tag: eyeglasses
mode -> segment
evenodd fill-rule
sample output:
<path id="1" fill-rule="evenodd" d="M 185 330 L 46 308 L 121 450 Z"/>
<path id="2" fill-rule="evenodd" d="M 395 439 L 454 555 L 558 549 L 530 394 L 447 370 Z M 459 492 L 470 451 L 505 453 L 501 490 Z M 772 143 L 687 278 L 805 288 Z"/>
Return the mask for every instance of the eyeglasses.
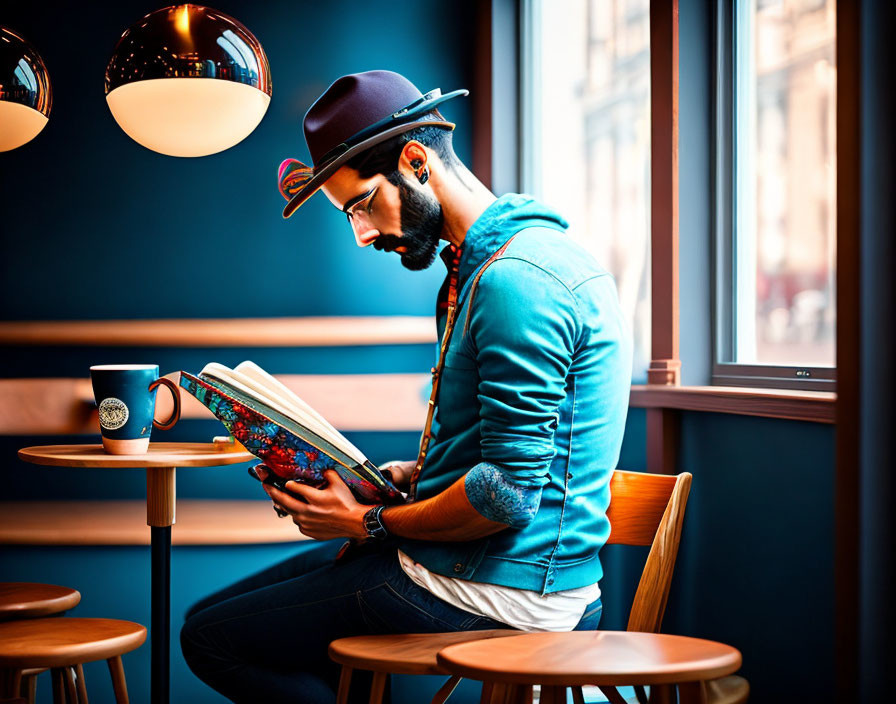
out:
<path id="1" fill-rule="evenodd" d="M 359 236 L 374 228 L 373 222 L 375 199 L 378 193 L 379 185 L 370 190 L 354 203 L 348 207 L 343 209 L 346 215 L 349 223 L 354 233 Z"/>

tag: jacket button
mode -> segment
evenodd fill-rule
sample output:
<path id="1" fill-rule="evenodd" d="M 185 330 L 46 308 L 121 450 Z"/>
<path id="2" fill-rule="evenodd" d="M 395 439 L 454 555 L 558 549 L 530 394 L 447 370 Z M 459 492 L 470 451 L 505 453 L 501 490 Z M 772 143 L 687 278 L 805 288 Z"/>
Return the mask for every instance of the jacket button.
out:
<path id="1" fill-rule="evenodd" d="M 455 573 L 459 573 L 463 572 L 465 566 L 461 563 L 456 563 L 453 568 L 453 569 Z"/>

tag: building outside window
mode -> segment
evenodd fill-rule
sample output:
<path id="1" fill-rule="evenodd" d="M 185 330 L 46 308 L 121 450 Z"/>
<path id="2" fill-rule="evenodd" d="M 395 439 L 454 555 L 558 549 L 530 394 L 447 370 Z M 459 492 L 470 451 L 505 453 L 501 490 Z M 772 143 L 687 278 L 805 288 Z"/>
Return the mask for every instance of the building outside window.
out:
<path id="1" fill-rule="evenodd" d="M 751 376 L 784 385 L 805 381 L 831 386 L 835 362 L 836 150 L 835 0 L 738 0 L 729 15 L 726 2 L 720 3 L 720 146 L 726 143 L 724 131 L 730 130 L 728 159 L 720 147 L 719 200 L 719 272 L 718 363 L 714 375 L 719 383 L 747 383 Z M 734 39 L 728 45 L 726 32 Z"/>
<path id="2" fill-rule="evenodd" d="M 635 344 L 634 381 L 644 381 L 650 358 L 650 268 L 649 264 L 650 184 L 649 2 L 643 0 L 531 0 L 523 4 L 523 46 L 522 117 L 523 129 L 522 188 L 557 208 L 571 223 L 571 234 L 615 277 L 622 307 L 632 325 Z"/>
<path id="3" fill-rule="evenodd" d="M 830 389 L 834 378 L 836 213 L 835 0 L 736 0 L 719 2 L 718 72 L 717 272 L 714 382 L 726 384 L 794 386 Z M 522 186 L 569 217 L 574 236 L 615 276 L 622 305 L 632 325 L 635 342 L 634 381 L 644 381 L 650 358 L 650 75 L 649 0 L 526 0 L 522 17 Z"/>

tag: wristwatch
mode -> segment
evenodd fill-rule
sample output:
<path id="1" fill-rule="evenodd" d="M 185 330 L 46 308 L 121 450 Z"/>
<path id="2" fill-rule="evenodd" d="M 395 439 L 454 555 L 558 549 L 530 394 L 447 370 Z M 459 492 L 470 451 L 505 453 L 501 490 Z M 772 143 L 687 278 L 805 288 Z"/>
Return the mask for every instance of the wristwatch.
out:
<path id="1" fill-rule="evenodd" d="M 363 523 L 369 538 L 380 540 L 387 538 L 389 534 L 381 520 L 381 514 L 385 507 L 384 505 L 378 505 L 373 507 L 365 513 Z"/>

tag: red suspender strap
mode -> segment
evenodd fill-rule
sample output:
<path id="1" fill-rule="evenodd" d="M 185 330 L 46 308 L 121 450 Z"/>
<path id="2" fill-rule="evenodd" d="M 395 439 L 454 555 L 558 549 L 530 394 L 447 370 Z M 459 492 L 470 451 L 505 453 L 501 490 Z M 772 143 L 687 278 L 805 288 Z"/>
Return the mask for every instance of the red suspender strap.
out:
<path id="1" fill-rule="evenodd" d="M 424 464 L 428 446 L 432 438 L 431 429 L 437 399 L 440 380 L 448 348 L 457 317 L 458 277 L 460 250 L 456 250 L 449 274 L 449 287 L 447 301 L 447 318 L 445 328 L 440 345 L 440 351 L 437 366 L 432 369 L 432 388 L 427 410 L 427 417 L 421 438 L 418 456 L 410 481 L 409 501 L 415 500 L 417 485 L 420 473 Z M 464 329 L 464 334 L 468 331 L 474 294 L 480 278 L 487 267 L 503 255 L 513 238 L 512 237 L 488 259 L 475 276 L 470 288 L 468 309 Z"/>

